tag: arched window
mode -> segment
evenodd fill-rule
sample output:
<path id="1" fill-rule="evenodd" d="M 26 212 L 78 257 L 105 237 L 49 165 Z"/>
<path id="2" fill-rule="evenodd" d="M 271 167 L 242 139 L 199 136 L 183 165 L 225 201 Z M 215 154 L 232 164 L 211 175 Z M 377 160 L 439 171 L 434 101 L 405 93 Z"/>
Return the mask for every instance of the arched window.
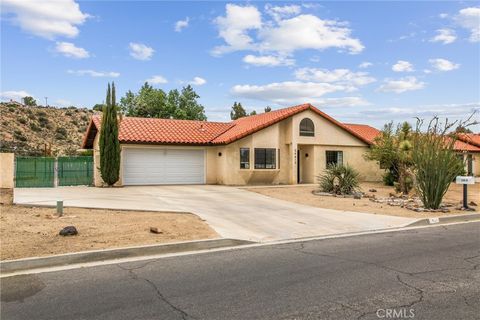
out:
<path id="1" fill-rule="evenodd" d="M 300 136 L 313 136 L 315 135 L 315 131 L 314 124 L 312 120 L 308 118 L 305 118 L 301 120 L 300 125 Z"/>

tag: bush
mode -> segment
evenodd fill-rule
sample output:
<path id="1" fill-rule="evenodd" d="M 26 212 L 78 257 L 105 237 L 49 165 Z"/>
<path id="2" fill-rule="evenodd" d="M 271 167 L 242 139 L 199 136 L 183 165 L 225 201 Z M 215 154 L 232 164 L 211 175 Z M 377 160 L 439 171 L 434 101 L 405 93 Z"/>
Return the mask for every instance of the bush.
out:
<path id="1" fill-rule="evenodd" d="M 45 127 L 49 124 L 49 120 L 45 117 L 44 116 L 40 116 L 38 119 L 38 121 L 41 127 Z"/>
<path id="2" fill-rule="evenodd" d="M 438 209 L 444 196 L 455 177 L 463 172 L 464 166 L 463 160 L 459 158 L 455 148 L 456 136 L 449 135 L 449 130 L 453 124 L 446 123 L 443 127 L 438 118 L 434 118 L 429 124 L 426 132 L 421 131 L 422 123 L 419 119 L 414 140 L 413 159 L 417 190 L 425 208 L 430 209 Z"/>
<path id="3" fill-rule="evenodd" d="M 15 130 L 14 133 L 14 139 L 21 141 L 27 141 L 27 139 L 20 130 Z"/>
<path id="4" fill-rule="evenodd" d="M 47 116 L 46 112 L 42 111 L 38 111 L 37 114 L 37 115 L 39 118 L 42 117 L 46 117 Z"/>
<path id="5" fill-rule="evenodd" d="M 383 183 L 387 186 L 394 186 L 394 184 L 398 178 L 397 179 L 391 170 L 387 170 L 383 176 Z"/>
<path id="6" fill-rule="evenodd" d="M 358 179 L 359 174 L 356 170 L 351 167 L 347 165 L 335 164 L 329 164 L 323 175 L 321 175 L 317 178 L 321 191 L 335 194 L 339 194 L 343 195 L 352 194 L 359 190 L 359 186 Z"/>
<path id="7" fill-rule="evenodd" d="M 41 131 L 41 128 L 39 127 L 34 123 L 30 123 L 30 129 L 33 131 L 37 132 Z"/>
<path id="8" fill-rule="evenodd" d="M 21 118 L 17 121 L 19 121 L 19 123 L 24 124 L 26 124 L 27 121 L 25 120 L 27 119 Z"/>
<path id="9" fill-rule="evenodd" d="M 73 118 L 70 122 L 74 125 L 77 126 L 78 125 L 78 121 L 74 119 Z"/>
<path id="10" fill-rule="evenodd" d="M 61 133 L 56 133 L 55 135 L 55 139 L 58 140 L 64 140 L 66 139 L 65 135 L 59 134 Z"/>
<path id="11" fill-rule="evenodd" d="M 74 114 L 72 112 L 68 111 L 64 113 L 66 114 L 64 115 L 68 116 L 72 116 Z"/>
<path id="12" fill-rule="evenodd" d="M 67 134 L 67 130 L 66 129 L 62 127 L 58 127 L 55 132 L 58 134 L 60 134 L 64 136 L 68 135 Z"/>
<path id="13" fill-rule="evenodd" d="M 29 114 L 28 112 L 28 118 L 31 120 L 35 120 L 36 118 L 34 114 L 30 112 Z"/>

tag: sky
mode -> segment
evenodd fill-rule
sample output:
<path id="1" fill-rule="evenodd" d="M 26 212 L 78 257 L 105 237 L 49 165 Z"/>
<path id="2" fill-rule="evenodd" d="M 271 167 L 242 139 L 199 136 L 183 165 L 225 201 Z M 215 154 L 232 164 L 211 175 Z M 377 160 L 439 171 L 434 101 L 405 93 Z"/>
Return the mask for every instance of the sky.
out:
<path id="1" fill-rule="evenodd" d="M 49 105 L 90 107 L 104 100 L 107 83 L 114 80 L 119 97 L 128 90 L 137 91 L 145 81 L 166 91 L 191 84 L 199 95 L 209 121 L 229 121 L 229 112 L 234 102 L 239 101 L 249 111 L 262 112 L 266 105 L 276 109 L 303 103 L 311 103 L 342 122 L 365 123 L 380 128 L 388 121 L 415 121 L 415 117 L 429 118 L 435 115 L 453 120 L 467 117 L 475 110 L 480 110 L 480 5 L 478 1 L 396 1 L 329 1 L 325 2 L 273 1 L 224 2 L 218 1 L 173 2 L 159 1 L 52 1 L 1 0 L 1 101 L 19 100 L 26 95 L 34 96 L 39 104 L 44 104 L 47 96 Z M 480 131 L 478 124 L 473 130 Z"/>

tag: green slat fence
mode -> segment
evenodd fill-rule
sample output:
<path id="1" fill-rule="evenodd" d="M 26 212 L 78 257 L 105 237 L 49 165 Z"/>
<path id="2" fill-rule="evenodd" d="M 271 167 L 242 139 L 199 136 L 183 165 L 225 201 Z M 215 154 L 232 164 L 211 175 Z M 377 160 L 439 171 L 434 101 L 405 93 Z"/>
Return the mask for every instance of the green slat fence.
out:
<path id="1" fill-rule="evenodd" d="M 55 159 L 50 157 L 16 157 L 16 174 L 15 179 L 16 187 L 54 187 L 54 179 L 55 175 L 54 170 L 54 165 Z"/>
<path id="2" fill-rule="evenodd" d="M 61 186 L 89 185 L 93 185 L 93 157 L 89 156 L 81 156 L 77 157 L 57 157 L 57 169 L 58 185 Z"/>

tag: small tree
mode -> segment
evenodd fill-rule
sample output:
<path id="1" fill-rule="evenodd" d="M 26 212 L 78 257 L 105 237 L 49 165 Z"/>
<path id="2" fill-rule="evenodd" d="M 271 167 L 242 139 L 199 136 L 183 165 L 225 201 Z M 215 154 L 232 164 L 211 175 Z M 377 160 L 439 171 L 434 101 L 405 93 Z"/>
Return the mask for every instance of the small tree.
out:
<path id="1" fill-rule="evenodd" d="M 428 209 L 437 209 L 440 207 L 442 200 L 454 178 L 462 173 L 464 169 L 464 165 L 463 160 L 459 158 L 454 146 L 457 138 L 455 134 L 449 134 L 449 131 L 455 123 L 448 123 L 448 119 L 442 126 L 437 116 L 429 122 L 426 132 L 421 132 L 423 121 L 418 119 L 415 133 L 413 137 L 413 148 L 412 157 L 417 190 L 424 207 Z"/>
<path id="2" fill-rule="evenodd" d="M 108 84 L 105 108 L 103 109 L 99 143 L 100 151 L 100 170 L 103 181 L 109 186 L 113 185 L 119 180 L 120 162 L 120 146 L 118 136 L 118 124 L 116 100 L 114 83 L 112 83 L 112 87 Z"/>
<path id="3" fill-rule="evenodd" d="M 266 106 L 264 109 L 264 111 L 265 113 L 270 112 L 271 112 L 272 108 L 270 106 Z"/>
<path id="4" fill-rule="evenodd" d="M 398 192 L 405 194 L 409 193 L 413 186 L 412 165 L 412 145 L 411 138 L 412 134 L 410 124 L 406 122 L 398 126 L 394 132 L 393 127 L 393 122 L 386 124 L 379 136 L 375 139 L 374 143 L 364 156 L 368 160 L 377 161 L 381 167 L 387 170 L 384 180 L 389 186 L 391 181 Z"/>
<path id="5" fill-rule="evenodd" d="M 35 106 L 37 105 L 36 101 L 33 97 L 29 96 L 27 96 L 23 98 L 23 101 L 25 105 L 30 106 Z"/>
<path id="6" fill-rule="evenodd" d="M 230 113 L 231 120 L 236 120 L 243 117 L 247 116 L 246 110 L 243 107 L 241 103 L 234 102 L 234 104 Z"/>

